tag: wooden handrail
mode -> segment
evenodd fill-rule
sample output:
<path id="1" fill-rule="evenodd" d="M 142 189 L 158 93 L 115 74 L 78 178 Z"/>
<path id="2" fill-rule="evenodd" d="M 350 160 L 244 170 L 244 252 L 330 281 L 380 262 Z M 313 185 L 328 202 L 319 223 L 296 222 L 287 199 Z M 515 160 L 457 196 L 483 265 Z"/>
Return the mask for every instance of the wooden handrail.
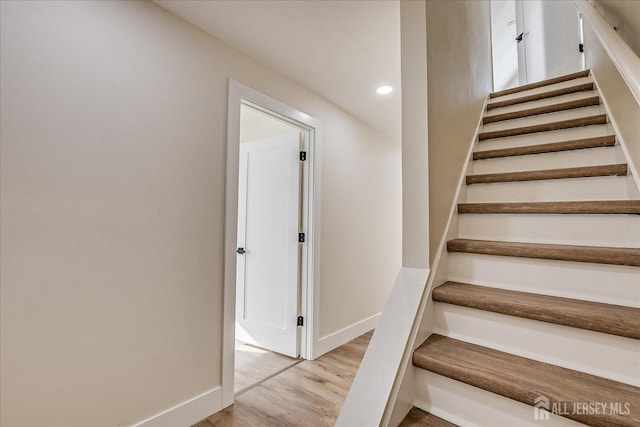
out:
<path id="1" fill-rule="evenodd" d="M 591 26 L 602 47 L 618 70 L 638 103 L 640 105 L 640 58 L 608 23 L 604 18 L 590 3 L 585 0 L 574 0 L 577 7 Z"/>

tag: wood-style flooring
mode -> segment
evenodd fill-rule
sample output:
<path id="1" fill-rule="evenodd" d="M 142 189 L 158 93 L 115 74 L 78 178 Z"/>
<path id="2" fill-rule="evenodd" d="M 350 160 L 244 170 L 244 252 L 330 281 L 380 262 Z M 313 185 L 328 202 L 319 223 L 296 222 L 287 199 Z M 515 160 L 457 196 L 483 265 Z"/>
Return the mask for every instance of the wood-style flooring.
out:
<path id="1" fill-rule="evenodd" d="M 373 333 L 369 332 L 334 350 L 313 361 L 303 361 L 239 395 L 233 405 L 217 413 L 198 423 L 192 427 L 232 426 L 307 427 L 333 426 L 335 422 Z"/>
<path id="2" fill-rule="evenodd" d="M 456 427 L 456 425 L 419 409 L 420 408 L 413 407 L 399 426 L 400 427 L 416 427 L 420 426 L 437 427 Z"/>
<path id="3" fill-rule="evenodd" d="M 542 395 L 548 399 L 551 408 L 573 402 L 628 402 L 628 412 L 616 411 L 603 411 L 591 412 L 568 409 L 562 415 L 577 422 L 593 426 L 601 427 L 605 426 L 632 427 L 640 426 L 640 388 L 627 384 L 512 354 L 436 334 L 432 334 L 413 354 L 413 364 L 418 367 L 470 385 L 520 402 L 533 407 L 537 398 Z"/>
<path id="4" fill-rule="evenodd" d="M 250 387 L 300 362 L 300 360 L 266 350 L 258 348 L 236 340 L 235 351 L 234 395 L 238 395 Z"/>

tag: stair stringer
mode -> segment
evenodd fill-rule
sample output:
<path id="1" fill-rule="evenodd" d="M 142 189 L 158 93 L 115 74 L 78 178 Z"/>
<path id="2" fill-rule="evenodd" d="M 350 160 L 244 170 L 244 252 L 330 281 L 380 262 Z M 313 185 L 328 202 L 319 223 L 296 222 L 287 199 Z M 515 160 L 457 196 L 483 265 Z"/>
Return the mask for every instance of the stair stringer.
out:
<path id="1" fill-rule="evenodd" d="M 624 137 L 627 133 L 623 132 L 615 118 L 611 113 L 611 109 L 609 106 L 607 95 L 603 92 L 598 82 L 597 73 L 591 70 L 590 74 L 594 81 L 596 89 L 599 93 L 600 99 L 605 111 L 607 112 L 608 122 L 612 127 L 616 136 L 616 139 L 624 154 L 629 170 L 629 175 L 632 176 L 637 188 L 640 190 L 640 176 L 638 168 L 640 165 L 635 164 L 633 156 L 630 155 L 628 147 Z"/>

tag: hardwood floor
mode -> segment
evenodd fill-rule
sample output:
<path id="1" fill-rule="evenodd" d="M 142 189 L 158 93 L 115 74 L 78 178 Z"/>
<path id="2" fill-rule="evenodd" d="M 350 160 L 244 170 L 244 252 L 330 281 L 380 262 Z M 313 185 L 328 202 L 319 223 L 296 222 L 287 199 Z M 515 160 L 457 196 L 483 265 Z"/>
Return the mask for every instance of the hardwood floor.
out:
<path id="1" fill-rule="evenodd" d="M 234 394 L 237 395 L 257 383 L 300 362 L 300 360 L 262 349 L 246 344 L 240 341 L 236 341 L 235 350 L 235 365 L 234 388 Z"/>
<path id="2" fill-rule="evenodd" d="M 400 427 L 416 427 L 420 426 L 439 427 L 456 427 L 456 425 L 419 409 L 420 408 L 413 407 L 399 426 Z"/>
<path id="3" fill-rule="evenodd" d="M 234 404 L 198 423 L 192 427 L 233 426 L 306 427 L 333 426 L 373 333 L 369 332 L 313 361 L 303 361 L 256 386 L 237 397 Z"/>

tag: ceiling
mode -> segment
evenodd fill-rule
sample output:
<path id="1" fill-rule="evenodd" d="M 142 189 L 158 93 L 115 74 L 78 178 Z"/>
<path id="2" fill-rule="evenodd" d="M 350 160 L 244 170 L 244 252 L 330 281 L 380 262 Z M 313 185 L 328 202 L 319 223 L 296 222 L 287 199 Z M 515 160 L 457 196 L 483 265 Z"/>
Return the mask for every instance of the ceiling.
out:
<path id="1" fill-rule="evenodd" d="M 235 48 L 322 96 L 396 141 L 400 141 L 401 129 L 400 68 L 400 13 L 398 0 L 243 0 L 152 0 L 157 4 Z M 384 83 L 395 87 L 391 95 L 378 95 L 374 90 Z"/>

